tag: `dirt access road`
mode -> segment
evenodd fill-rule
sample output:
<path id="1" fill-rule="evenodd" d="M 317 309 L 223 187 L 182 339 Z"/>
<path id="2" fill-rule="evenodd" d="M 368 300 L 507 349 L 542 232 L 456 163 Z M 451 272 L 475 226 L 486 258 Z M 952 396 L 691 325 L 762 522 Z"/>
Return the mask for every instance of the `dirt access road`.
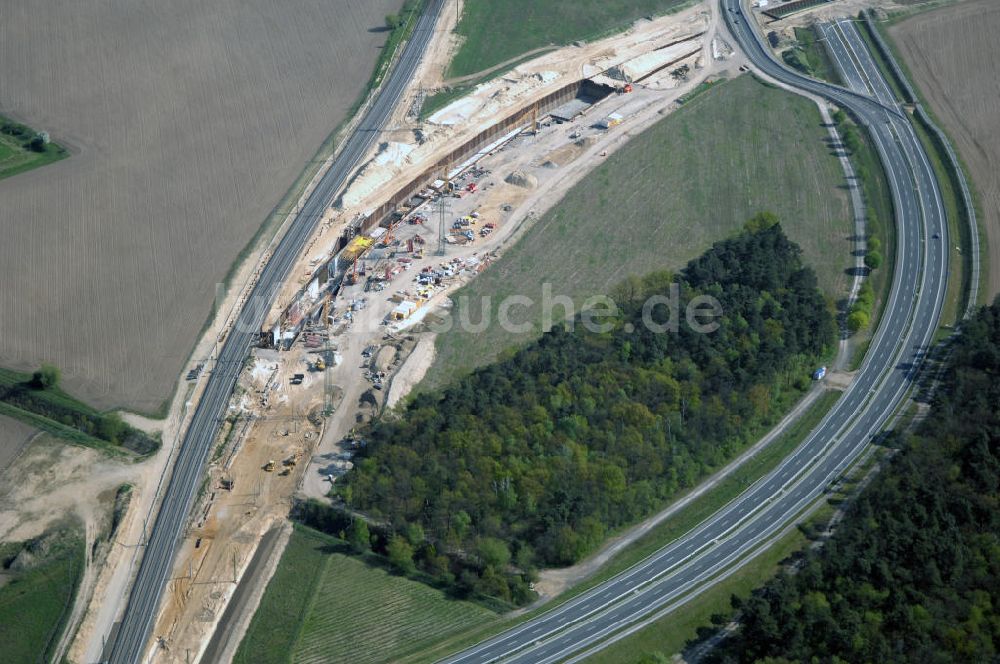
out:
<path id="1" fill-rule="evenodd" d="M 67 160 L 0 182 L 5 237 L 0 246 L 0 365 L 31 369 L 44 359 L 60 365 L 67 389 L 95 406 L 155 411 L 167 399 L 214 301 L 215 287 L 331 131 L 338 126 L 366 84 L 386 34 L 382 29 L 385 15 L 398 9 L 402 0 L 288 0 L 155 0 L 89 4 L 85 11 L 76 0 L 5 0 L 0 6 L 1 111 L 47 131 L 74 154 Z"/>
<path id="2" fill-rule="evenodd" d="M 581 176 L 601 161 L 601 153 L 621 145 L 641 126 L 655 121 L 679 95 L 695 86 L 708 69 L 684 84 L 660 81 L 655 89 L 641 90 L 628 98 L 636 113 L 634 125 L 607 133 L 587 127 L 594 118 L 575 125 L 549 125 L 537 135 L 521 137 L 481 164 L 495 171 L 479 180 L 479 191 L 454 202 L 451 214 L 458 217 L 476 210 L 481 214 L 476 231 L 489 220 L 497 226 L 495 232 L 466 246 L 450 246 L 446 258 L 433 256 L 431 245 L 381 292 L 365 292 L 361 286 L 349 287 L 338 299 L 335 309 L 339 322 L 330 333 L 341 362 L 328 371 L 343 397 L 332 419 L 326 422 L 323 442 L 312 459 L 303 487 L 306 493 L 321 496 L 330 488 L 326 478 L 333 468 L 343 468 L 344 451 L 338 446 L 344 434 L 359 420 L 372 415 L 362 396 L 372 389 L 364 374 L 362 350 L 369 345 L 383 346 L 374 356 L 387 368 L 398 368 L 401 356 L 414 347 L 409 342 L 395 359 L 387 355 L 386 331 L 396 340 L 410 335 L 405 324 L 386 326 L 381 324 L 393 306 L 392 295 L 416 290 L 411 278 L 423 267 L 454 261 L 468 261 L 469 269 L 437 290 L 419 315 L 443 304 L 446 294 L 469 278 L 492 251 L 510 241 L 535 207 L 561 196 L 563 180 Z M 196 523 L 183 545 L 173 577 L 167 609 L 160 618 L 156 632 L 168 647 L 157 651 L 157 661 L 178 661 L 188 653 L 197 654 L 225 609 L 231 592 L 234 572 L 239 576 L 265 531 L 286 508 L 299 468 L 284 478 L 260 469 L 265 460 L 285 457 L 287 437 L 276 436 L 274 418 L 282 416 L 273 409 L 299 408 L 299 417 L 322 397 L 322 373 L 308 370 L 315 355 L 299 343 L 289 352 L 280 354 L 280 368 L 274 377 L 247 387 L 240 406 L 266 417 L 253 427 L 228 470 L 237 482 L 233 493 L 219 492 L 214 471 L 206 494 L 213 501 L 197 510 Z M 540 186 L 534 191 L 503 182 L 505 175 L 514 168 L 527 168 L 539 173 Z M 398 233 L 403 242 L 419 233 L 433 240 L 433 228 L 406 225 Z M 293 386 L 288 379 L 297 371 L 307 375 L 303 386 Z M 365 304 L 352 312 L 350 323 L 344 323 L 344 312 L 363 299 Z M 391 384 L 395 399 L 406 392 L 405 385 Z M 270 395 L 269 405 L 262 408 L 256 401 L 265 392 Z M 239 616 L 230 616 L 223 629 L 240 624 Z M 542 168 L 542 163 L 557 158 L 562 166 Z M 261 589 L 267 578 L 251 580 Z M 247 611 L 252 611 L 257 601 L 250 598 Z M 582 142 L 569 134 L 584 133 Z M 229 634 L 229 640 L 238 640 L 238 634 Z"/>
<path id="3" fill-rule="evenodd" d="M 964 162 L 978 195 L 980 225 L 985 234 L 988 247 L 983 256 L 988 275 L 982 299 L 989 303 L 1000 291 L 1000 112 L 1000 65 L 993 53 L 1000 24 L 1000 5 L 994 0 L 972 0 L 918 15 L 893 26 L 889 31 L 921 95 L 925 97 L 932 111 L 941 122 Z"/>

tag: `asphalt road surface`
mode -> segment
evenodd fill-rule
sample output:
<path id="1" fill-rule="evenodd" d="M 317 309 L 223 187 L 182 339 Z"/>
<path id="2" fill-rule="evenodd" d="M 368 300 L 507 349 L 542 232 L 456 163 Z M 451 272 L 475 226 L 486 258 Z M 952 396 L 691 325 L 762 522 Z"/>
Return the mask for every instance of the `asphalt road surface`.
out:
<path id="1" fill-rule="evenodd" d="M 113 664 L 133 664 L 141 660 L 150 636 L 178 545 L 202 477 L 210 446 L 217 433 L 238 375 L 280 287 L 326 209 L 333 201 L 383 128 L 409 82 L 433 34 L 433 28 L 444 0 L 431 0 L 393 69 L 385 80 L 377 97 L 354 132 L 346 141 L 331 167 L 319 183 L 274 251 L 221 350 L 216 364 L 184 438 L 159 510 L 147 542 L 147 546 L 114 642 L 106 649 Z"/>
<path id="2" fill-rule="evenodd" d="M 884 426 L 907 392 L 938 324 L 948 276 L 947 227 L 937 181 L 921 145 L 867 50 L 849 23 L 832 28 L 841 39 L 829 35 L 850 90 L 797 74 L 775 61 L 756 30 L 748 24 L 739 0 L 721 0 L 724 18 L 737 43 L 757 68 L 785 85 L 819 95 L 851 111 L 868 128 L 885 168 L 893 198 L 898 233 L 894 279 L 881 322 L 854 382 L 803 444 L 774 470 L 690 532 L 619 575 L 552 610 L 445 660 L 448 664 L 503 661 L 541 663 L 578 660 L 677 607 L 714 582 L 714 578 L 740 565 L 749 553 L 758 551 L 829 487 Z"/>

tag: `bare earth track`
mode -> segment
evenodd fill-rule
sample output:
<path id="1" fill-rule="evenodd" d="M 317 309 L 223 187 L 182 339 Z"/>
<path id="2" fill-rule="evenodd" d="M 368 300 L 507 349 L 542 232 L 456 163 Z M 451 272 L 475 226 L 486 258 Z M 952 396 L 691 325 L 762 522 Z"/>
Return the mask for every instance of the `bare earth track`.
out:
<path id="1" fill-rule="evenodd" d="M 989 301 L 1000 292 L 1000 115 L 997 111 L 1000 100 L 1000 65 L 993 54 L 997 31 L 1000 27 L 1000 5 L 993 0 L 974 0 L 918 15 L 891 27 L 890 32 L 919 90 L 956 145 L 979 194 L 980 217 L 988 245 L 988 277 L 982 299 Z"/>
<path id="2" fill-rule="evenodd" d="M 280 4 L 264 0 L 143 0 L 82 5 L 72 0 L 7 0 L 0 4 L 0 59 L 5 65 L 0 87 L 0 111 L 46 131 L 72 151 L 71 159 L 0 182 L 3 240 L 0 247 L 0 365 L 29 369 L 44 359 L 61 365 L 66 388 L 95 406 L 155 411 L 168 396 L 212 305 L 216 285 L 332 129 L 340 123 L 366 84 L 386 33 L 380 30 L 386 14 L 398 10 L 400 0 L 289 0 Z"/>

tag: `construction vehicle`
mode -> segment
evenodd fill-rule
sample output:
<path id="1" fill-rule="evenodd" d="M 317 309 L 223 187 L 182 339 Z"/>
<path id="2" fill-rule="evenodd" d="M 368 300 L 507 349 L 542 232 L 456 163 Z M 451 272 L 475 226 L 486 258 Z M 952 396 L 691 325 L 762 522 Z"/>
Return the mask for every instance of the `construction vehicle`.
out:
<path id="1" fill-rule="evenodd" d="M 360 261 L 360 258 L 354 261 L 351 271 L 346 274 L 345 277 L 346 283 L 349 285 L 355 285 L 358 281 L 358 269 Z"/>
<path id="2" fill-rule="evenodd" d="M 273 472 L 275 465 L 275 460 L 268 460 L 261 468 L 266 472 Z"/>
<path id="3" fill-rule="evenodd" d="M 289 467 L 285 467 L 279 474 L 279 476 L 288 476 L 291 472 L 291 468 Z"/>
<path id="4" fill-rule="evenodd" d="M 321 356 L 316 359 L 314 366 L 315 371 L 324 371 L 326 368 L 326 360 Z"/>

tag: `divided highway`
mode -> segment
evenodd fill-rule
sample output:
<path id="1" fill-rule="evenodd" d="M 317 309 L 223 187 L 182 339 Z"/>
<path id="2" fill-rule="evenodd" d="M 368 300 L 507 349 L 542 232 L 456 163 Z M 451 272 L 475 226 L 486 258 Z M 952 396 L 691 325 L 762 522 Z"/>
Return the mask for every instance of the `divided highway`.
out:
<path id="1" fill-rule="evenodd" d="M 773 471 L 690 532 L 619 575 L 552 610 L 444 660 L 449 664 L 468 664 L 499 661 L 533 663 L 578 661 L 619 637 L 672 610 L 740 564 L 748 554 L 758 551 L 831 485 L 886 424 L 908 390 L 937 327 L 946 290 L 948 269 L 947 224 L 938 184 L 922 146 L 872 58 L 850 23 L 834 26 L 827 34 L 850 90 L 798 74 L 775 61 L 755 27 L 749 24 L 739 0 L 720 0 L 724 19 L 739 46 L 760 71 L 786 86 L 826 98 L 849 111 L 867 127 L 883 163 L 894 202 L 897 240 L 893 285 L 878 329 L 852 385 L 807 439 Z"/>
<path id="2" fill-rule="evenodd" d="M 274 298 L 326 209 L 332 203 L 382 130 L 411 80 L 430 40 L 444 0 L 430 0 L 413 33 L 374 101 L 356 129 L 345 142 L 330 168 L 320 181 L 275 249 L 223 346 L 217 362 L 185 435 L 155 521 L 119 628 L 105 652 L 111 651 L 107 661 L 117 664 L 133 664 L 141 660 L 154 625 L 163 592 L 173 565 L 174 557 L 203 475 L 208 453 L 218 431 L 238 375 Z"/>

